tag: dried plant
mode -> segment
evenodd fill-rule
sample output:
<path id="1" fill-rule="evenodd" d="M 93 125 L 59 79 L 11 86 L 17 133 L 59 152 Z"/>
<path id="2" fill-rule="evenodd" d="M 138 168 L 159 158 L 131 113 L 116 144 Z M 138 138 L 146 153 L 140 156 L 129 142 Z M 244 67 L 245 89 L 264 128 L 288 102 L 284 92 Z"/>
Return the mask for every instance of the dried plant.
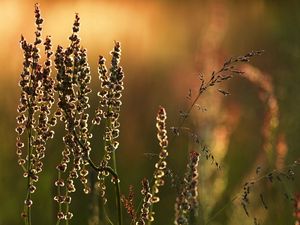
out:
<path id="1" fill-rule="evenodd" d="M 142 182 L 142 190 L 141 192 L 143 196 L 142 205 L 140 212 L 140 213 L 137 223 L 136 221 L 136 225 L 142 225 L 146 224 L 146 223 L 149 219 L 150 214 L 151 200 L 153 195 L 152 195 L 150 187 L 149 182 L 147 179 L 143 179 Z"/>
<path id="2" fill-rule="evenodd" d="M 119 223 L 121 223 L 121 218 L 119 183 L 116 172 L 116 167 L 114 163 L 113 170 L 109 165 L 109 161 L 117 148 L 119 144 L 117 140 L 119 133 L 118 127 L 120 126 L 118 121 L 121 103 L 121 92 L 123 89 L 123 79 L 124 75 L 122 69 L 119 65 L 120 59 L 120 43 L 116 41 L 114 49 L 111 53 L 112 57 L 111 69 L 108 74 L 104 64 L 105 60 L 101 55 L 99 58 L 99 76 L 101 83 L 102 91 L 97 94 L 100 96 L 100 106 L 96 111 L 96 115 L 92 125 L 100 124 L 101 119 L 106 119 L 106 128 L 104 137 L 105 143 L 105 155 L 98 168 L 94 163 L 90 157 L 91 148 L 89 139 L 92 139 L 91 127 L 88 126 L 89 116 L 87 111 L 90 106 L 88 94 L 92 91 L 88 86 L 91 80 L 90 69 L 88 65 L 87 58 L 86 49 L 80 47 L 80 39 L 78 34 L 80 23 L 80 19 L 78 14 L 76 14 L 73 26 L 73 33 L 69 38 L 71 42 L 68 48 L 64 49 L 59 45 L 55 54 L 55 64 L 57 72 L 57 81 L 56 90 L 58 93 L 58 109 L 55 115 L 65 122 L 66 133 L 63 139 L 64 140 L 65 148 L 62 153 L 63 157 L 57 168 L 58 172 L 58 180 L 54 183 L 58 187 L 57 194 L 54 199 L 59 203 L 58 220 L 67 220 L 71 219 L 73 214 L 69 210 L 69 205 L 71 201 L 70 193 L 75 192 L 74 179 L 79 179 L 83 185 L 83 190 L 85 194 L 89 194 L 91 189 L 89 186 L 87 176 L 89 172 L 87 167 L 90 166 L 98 173 L 98 184 L 100 196 L 104 197 L 106 188 L 104 181 L 105 177 L 112 175 L 112 181 L 118 186 L 117 189 L 119 217 Z M 64 173 L 68 170 L 65 180 L 61 178 Z M 65 191 L 62 195 L 61 187 L 65 187 Z M 65 212 L 62 212 L 62 204 L 64 204 Z M 68 165 L 72 166 L 68 169 Z"/>
<path id="3" fill-rule="evenodd" d="M 137 216 L 134 205 L 134 197 L 135 197 L 134 193 L 133 186 L 129 186 L 129 192 L 128 197 L 125 197 L 124 194 L 121 198 L 121 200 L 123 204 L 131 218 L 131 221 L 135 222 L 137 218 Z"/>
<path id="4" fill-rule="evenodd" d="M 91 80 L 90 71 L 87 61 L 86 49 L 80 48 L 80 39 L 78 35 L 80 22 L 79 14 L 76 14 L 73 26 L 73 33 L 69 38 L 71 42 L 68 48 L 64 49 L 58 45 L 55 55 L 55 67 L 57 71 L 57 83 L 55 88 L 58 94 L 58 109 L 55 115 L 62 121 L 64 121 L 66 133 L 63 139 L 65 147 L 62 153 L 63 158 L 57 167 L 58 173 L 58 178 L 55 183 L 57 187 L 57 194 L 53 199 L 59 203 L 59 210 L 57 216 L 58 220 L 68 220 L 74 216 L 69 210 L 69 206 L 71 202 L 71 193 L 76 191 L 74 180 L 79 179 L 83 185 L 83 190 L 87 195 L 90 191 L 87 178 L 88 173 L 87 164 L 91 149 L 89 140 L 92 136 L 88 129 L 88 122 L 89 114 L 85 112 L 89 108 L 88 95 L 91 91 L 88 86 Z M 62 211 L 63 204 L 65 207 L 65 212 Z M 65 178 L 63 178 L 63 173 L 66 173 Z M 64 193 L 61 192 L 64 187 Z"/>
<path id="5" fill-rule="evenodd" d="M 250 217 L 249 209 L 250 201 L 250 194 L 251 192 L 254 188 L 259 183 L 263 181 L 273 184 L 277 182 L 279 183 L 283 183 L 287 181 L 293 181 L 295 178 L 294 168 L 300 165 L 300 161 L 295 161 L 295 162 L 283 168 L 279 169 L 275 169 L 262 175 L 261 174 L 261 166 L 257 167 L 256 172 L 256 174 L 257 178 L 251 179 L 246 182 L 243 186 L 243 190 L 240 197 L 240 203 L 246 215 L 246 216 Z M 268 205 L 263 193 L 259 193 L 259 198 L 264 209 L 268 210 Z M 291 201 L 291 197 L 286 193 L 284 193 L 285 197 Z M 253 219 L 257 221 L 257 218 L 253 217 L 255 218 Z"/>
<path id="6" fill-rule="evenodd" d="M 171 144 L 174 140 L 174 139 L 182 133 L 186 133 L 193 139 L 194 143 L 201 144 L 201 150 L 208 161 L 209 158 L 213 164 L 215 164 L 218 169 L 220 169 L 220 164 L 216 160 L 214 156 L 206 144 L 203 143 L 198 135 L 190 128 L 184 126 L 184 125 L 191 114 L 193 109 L 203 110 L 206 111 L 206 107 L 201 107 L 198 102 L 203 94 L 210 88 L 216 86 L 216 85 L 231 79 L 235 76 L 244 74 L 244 72 L 237 68 L 238 64 L 249 62 L 251 58 L 262 54 L 264 51 L 262 50 L 258 51 L 253 51 L 246 54 L 245 55 L 232 58 L 224 62 L 223 66 L 217 71 L 213 71 L 210 76 L 207 82 L 203 74 L 199 74 L 200 83 L 199 87 L 195 96 L 190 88 L 188 98 L 192 102 L 186 111 L 181 110 L 179 115 L 180 117 L 177 123 L 179 125 L 170 127 L 171 130 L 174 135 L 170 142 Z M 229 92 L 228 92 L 219 88 L 216 90 L 221 93 L 225 96 L 229 95 Z"/>
<path id="7" fill-rule="evenodd" d="M 41 64 L 40 49 L 42 42 L 41 34 L 43 21 L 38 4 L 35 4 L 35 41 L 30 45 L 22 35 L 20 43 L 24 55 L 22 72 L 19 84 L 21 91 L 20 102 L 18 106 L 17 129 L 17 138 L 16 143 L 18 163 L 23 168 L 23 176 L 27 179 L 26 194 L 22 216 L 26 225 L 32 225 L 31 219 L 32 195 L 36 189 L 36 185 L 43 168 L 43 159 L 46 154 L 46 142 L 55 136 L 53 129 L 58 119 L 64 124 L 65 132 L 62 138 L 64 146 L 61 150 L 62 157 L 56 166 L 57 172 L 57 177 L 54 183 L 56 190 L 54 198 L 58 205 L 56 224 L 69 224 L 74 215 L 70 208 L 72 200 L 72 194 L 79 188 L 75 186 L 76 181 L 80 181 L 84 193 L 89 194 L 92 189 L 88 175 L 91 171 L 97 175 L 97 181 L 94 188 L 98 193 L 97 197 L 101 199 L 103 209 L 107 200 L 106 194 L 108 187 L 106 178 L 110 179 L 115 188 L 116 208 L 115 219 L 119 225 L 123 225 L 123 218 L 121 202 L 129 214 L 132 224 L 142 225 L 146 224 L 150 225 L 155 219 L 154 205 L 160 202 L 160 190 L 167 182 L 167 177 L 171 178 L 173 186 L 177 188 L 177 196 L 175 202 L 175 224 L 190 224 L 198 215 L 199 198 L 198 191 L 198 165 L 201 155 L 212 162 L 219 169 L 221 168 L 211 151 L 201 138 L 190 128 L 184 125 L 190 117 L 193 109 L 204 110 L 197 102 L 209 88 L 244 73 L 236 66 L 241 63 L 249 62 L 254 56 L 261 55 L 263 51 L 253 51 L 242 56 L 228 59 L 218 71 L 212 73 L 207 81 L 203 75 L 199 75 L 200 83 L 196 96 L 190 88 L 188 96 L 191 103 L 187 110 L 180 112 L 180 116 L 177 126 L 172 126 L 171 130 L 174 134 L 173 139 L 168 140 L 166 123 L 167 113 L 164 107 L 160 106 L 156 118 L 157 137 L 160 149 L 154 168 L 152 179 L 142 179 L 142 198 L 138 207 L 134 206 L 135 196 L 132 185 L 129 189 L 128 197 L 121 195 L 120 178 L 117 172 L 116 151 L 119 147 L 120 117 L 122 102 L 121 98 L 124 87 L 124 72 L 120 65 L 121 53 L 121 43 L 116 41 L 111 52 L 112 57 L 109 70 L 105 64 L 104 56 L 99 56 L 98 69 L 100 84 L 100 89 L 98 93 L 99 102 L 94 115 L 91 119 L 89 111 L 90 106 L 89 99 L 92 91 L 89 86 L 91 82 L 91 73 L 87 57 L 87 49 L 82 47 L 79 35 L 80 25 L 80 18 L 78 14 L 75 15 L 69 47 L 65 48 L 60 45 L 56 48 L 54 62 L 56 79 L 51 78 L 52 48 L 50 36 L 44 39 L 45 62 Z M 260 167 L 256 169 L 257 177 L 246 182 L 241 192 L 236 195 L 231 202 L 239 198 L 246 215 L 252 217 L 255 224 L 259 224 L 258 219 L 252 215 L 249 209 L 250 194 L 255 185 L 264 180 L 272 183 L 295 179 L 293 168 L 299 165 L 299 160 L 292 164 L 261 175 Z M 190 152 L 184 176 L 181 180 L 172 170 L 167 162 L 168 158 L 168 146 L 178 135 L 186 133 L 193 142 L 200 145 L 198 149 Z M 91 143 L 93 128 L 98 125 L 104 126 L 103 143 L 103 158 L 96 160 L 91 159 L 92 148 Z M 263 207 L 268 210 L 268 199 L 261 193 L 259 197 Z M 295 216 L 298 224 L 299 198 L 295 199 Z M 228 91 L 218 88 L 217 91 L 225 96 L 229 95 Z M 272 94 L 268 102 L 271 107 L 274 96 L 273 90 L 268 92 Z M 218 212 L 206 221 L 206 225 L 217 216 Z M 57 110 L 51 109 L 56 100 Z M 98 219 L 90 223 L 101 223 Z M 268 91 L 262 81 L 261 86 Z M 276 102 L 275 112 L 278 107 Z M 100 134 L 93 137 L 98 138 Z M 103 210 L 99 208 L 96 212 Z"/>
<path id="8" fill-rule="evenodd" d="M 51 57 L 52 53 L 51 46 L 51 40 L 49 36 L 45 39 L 44 44 L 46 59 L 43 65 L 40 62 L 40 51 L 39 47 L 42 42 L 41 36 L 43 19 L 42 19 L 38 5 L 35 5 L 35 23 L 36 27 L 35 36 L 35 40 L 33 44 L 28 43 L 22 35 L 20 43 L 24 55 L 23 68 L 20 81 L 21 95 L 20 102 L 18 106 L 18 114 L 17 121 L 18 125 L 16 131 L 18 135 L 16 145 L 17 149 L 18 163 L 23 169 L 23 175 L 27 180 L 27 191 L 26 198 L 24 202 L 24 211 L 22 214 L 26 224 L 31 224 L 31 207 L 33 203 L 31 195 L 36 191 L 36 183 L 39 179 L 39 173 L 42 172 L 43 166 L 42 160 L 45 156 L 46 150 L 46 144 L 47 140 L 53 138 L 54 132 L 51 127 L 55 125 L 56 121 L 55 118 L 50 118 L 50 111 L 54 101 L 54 80 L 50 77 Z M 24 157 L 24 151 L 25 145 L 26 143 L 27 152 Z"/>
<path id="9" fill-rule="evenodd" d="M 175 208 L 175 219 L 174 223 L 177 224 L 189 224 L 189 218 L 190 216 L 195 217 L 197 216 L 198 196 L 198 165 L 200 154 L 195 151 L 190 151 L 189 161 L 187 165 L 187 170 L 184 177 L 182 185 L 181 190 L 176 199 Z"/>
<path id="10" fill-rule="evenodd" d="M 155 165 L 155 169 L 153 174 L 154 180 L 154 182 L 151 189 L 151 193 L 152 195 L 150 201 L 151 203 L 150 210 L 148 218 L 149 224 L 154 220 L 153 204 L 157 203 L 161 200 L 158 196 L 159 191 L 160 187 L 164 185 L 165 181 L 164 182 L 164 177 L 166 172 L 167 164 L 166 160 L 168 155 L 169 154 L 167 149 L 168 145 L 167 133 L 166 126 L 166 119 L 167 117 L 165 109 L 161 106 L 157 114 L 156 120 L 157 136 L 161 150 L 159 154 L 159 159 L 157 163 Z"/>

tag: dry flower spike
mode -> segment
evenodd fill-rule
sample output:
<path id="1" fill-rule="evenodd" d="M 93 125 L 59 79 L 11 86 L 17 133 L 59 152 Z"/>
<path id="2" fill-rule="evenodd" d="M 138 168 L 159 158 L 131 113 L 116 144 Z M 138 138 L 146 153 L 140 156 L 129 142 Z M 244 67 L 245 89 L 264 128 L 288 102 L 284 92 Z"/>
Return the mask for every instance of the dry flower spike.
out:
<path id="1" fill-rule="evenodd" d="M 28 188 L 26 199 L 24 202 L 24 211 L 22 215 L 26 223 L 31 224 L 31 211 L 30 209 L 33 203 L 31 196 L 36 190 L 36 183 L 39 178 L 39 173 L 42 172 L 43 166 L 42 160 L 45 156 L 46 152 L 46 141 L 54 137 L 54 132 L 51 127 L 55 124 L 55 119 L 51 118 L 51 109 L 54 102 L 54 80 L 50 77 L 51 67 L 52 46 L 50 36 L 45 37 L 44 46 L 46 58 L 44 64 L 40 64 L 40 45 L 43 41 L 41 36 L 43 19 L 42 19 L 38 3 L 35 6 L 35 24 L 36 28 L 35 33 L 35 40 L 33 44 L 28 43 L 22 35 L 21 37 L 20 44 L 23 51 L 24 58 L 23 63 L 23 70 L 21 74 L 21 79 L 19 83 L 21 90 L 20 102 L 18 106 L 17 129 L 16 127 L 17 137 L 16 145 L 17 149 L 18 163 L 22 168 L 24 172 L 23 176 L 27 179 L 27 184 Z M 24 156 L 25 141 L 27 150 L 26 156 Z"/>

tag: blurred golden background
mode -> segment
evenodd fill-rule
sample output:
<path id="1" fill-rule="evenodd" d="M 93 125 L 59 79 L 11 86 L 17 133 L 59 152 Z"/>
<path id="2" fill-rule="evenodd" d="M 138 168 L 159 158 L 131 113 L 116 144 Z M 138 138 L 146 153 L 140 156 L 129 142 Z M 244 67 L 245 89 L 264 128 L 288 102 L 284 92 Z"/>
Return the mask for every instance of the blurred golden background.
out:
<path id="1" fill-rule="evenodd" d="M 109 61 L 114 39 L 122 43 L 122 64 L 126 77 L 121 119 L 121 146 L 117 153 L 118 168 L 121 179 L 122 192 L 126 194 L 131 183 L 134 187 L 138 199 L 141 178 L 151 176 L 155 161 L 145 153 L 157 153 L 159 149 L 155 132 L 155 115 L 159 105 L 165 106 L 168 114 L 168 126 L 178 126 L 179 111 L 187 109 L 190 102 L 186 99 L 189 89 L 195 94 L 200 83 L 197 75 L 201 72 L 207 76 L 214 70 L 220 69 L 224 61 L 232 56 L 242 55 L 252 50 L 265 50 L 264 54 L 242 68 L 246 73 L 243 77 L 233 79 L 221 87 L 230 91 L 231 95 L 224 97 L 214 89 L 205 94 L 198 103 L 208 110 L 194 110 L 189 125 L 193 127 L 209 147 L 223 167 L 219 172 L 203 157 L 200 162 L 199 172 L 200 176 L 199 195 L 203 224 L 225 205 L 227 206 L 208 224 L 217 225 L 253 224 L 254 215 L 260 220 L 260 224 L 272 224 L 281 225 L 294 224 L 293 205 L 284 196 L 285 192 L 290 196 L 300 191 L 299 169 L 295 173 L 295 181 L 272 185 L 264 182 L 251 193 L 253 199 L 250 218 L 246 216 L 238 200 L 228 205 L 231 198 L 241 190 L 244 182 L 255 175 L 255 168 L 259 165 L 266 170 L 282 168 L 300 157 L 300 115 L 300 75 L 300 1 L 275 1 L 263 0 L 241 1 L 227 0 L 203 1 L 152 1 L 40 0 L 40 6 L 44 20 L 43 35 L 51 35 L 54 48 L 59 44 L 67 47 L 75 13 L 79 13 L 81 20 L 80 34 L 83 46 L 88 49 L 88 56 L 92 74 L 92 86 L 96 91 L 98 83 L 97 66 L 98 55 L 103 54 Z M 34 1 L 0 0 L 0 63 L 1 67 L 0 76 L 0 146 L 1 150 L 0 163 L 0 225 L 22 224 L 21 215 L 26 185 L 16 159 L 15 150 L 15 125 L 16 109 L 19 99 L 18 81 L 22 66 L 22 52 L 18 44 L 22 33 L 29 42 L 34 38 Z M 49 143 L 43 172 L 34 198 L 33 215 L 33 224 L 55 224 L 55 205 L 53 199 L 53 182 L 56 176 L 55 166 L 60 158 L 62 143 L 59 135 L 63 131 L 57 130 L 57 137 Z M 173 224 L 174 212 L 175 189 L 167 184 L 162 193 L 163 199 L 155 209 L 157 218 L 153 224 Z M 178 175 L 184 174 L 187 150 L 198 147 L 188 144 L 188 139 L 182 136 L 169 147 L 170 158 L 169 164 Z M 75 216 L 71 224 L 88 224 L 91 198 L 77 191 L 72 205 Z M 269 210 L 264 210 L 259 200 L 259 193 L 266 193 Z M 95 105 L 96 97 L 91 97 L 91 105 Z M 114 211 L 111 205 L 111 216 Z"/>

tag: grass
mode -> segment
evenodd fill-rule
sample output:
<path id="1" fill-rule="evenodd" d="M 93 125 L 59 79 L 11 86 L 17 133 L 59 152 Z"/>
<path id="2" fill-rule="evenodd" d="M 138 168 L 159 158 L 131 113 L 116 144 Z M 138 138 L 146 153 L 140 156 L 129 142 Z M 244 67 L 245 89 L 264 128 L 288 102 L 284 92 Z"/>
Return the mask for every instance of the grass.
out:
<path id="1" fill-rule="evenodd" d="M 47 141 L 56 137 L 54 131 L 57 121 L 61 121 L 65 126 L 63 138 L 64 146 L 61 152 L 62 158 L 56 167 L 57 173 L 57 178 L 54 183 L 57 192 L 53 198 L 57 203 L 57 217 L 56 224 L 71 224 L 75 217 L 81 215 L 71 211 L 72 195 L 77 191 L 79 182 L 85 195 L 95 190 L 99 199 L 98 214 L 93 224 L 100 224 L 102 220 L 109 224 L 115 223 L 122 225 L 124 216 L 122 203 L 130 218 L 131 224 L 152 224 L 155 220 L 155 212 L 158 208 L 161 199 L 160 190 L 167 184 L 167 180 L 170 176 L 177 191 L 177 196 L 174 200 L 174 224 L 210 224 L 229 203 L 239 200 L 246 217 L 253 217 L 254 224 L 258 224 L 259 219 L 249 213 L 250 194 L 256 185 L 264 180 L 274 184 L 275 180 L 282 183 L 293 180 L 295 176 L 293 169 L 300 164 L 298 160 L 286 166 L 261 173 L 260 169 L 256 169 L 256 178 L 247 180 L 238 194 L 212 215 L 204 220 L 199 212 L 201 203 L 198 191 L 199 183 L 198 165 L 201 155 L 216 166 L 216 170 L 222 170 L 221 166 L 207 146 L 202 144 L 199 136 L 190 128 L 185 125 L 191 117 L 191 112 L 199 107 L 198 101 L 208 90 L 214 88 L 224 96 L 228 96 L 229 92 L 216 86 L 244 73 L 239 69 L 241 64 L 246 64 L 254 57 L 261 55 L 264 51 L 252 51 L 242 56 L 231 58 L 224 63 L 220 69 L 213 71 L 207 79 L 203 74 L 199 74 L 199 86 L 196 94 L 189 91 L 190 106 L 185 111 L 181 111 L 177 126 L 167 127 L 167 112 L 163 105 L 159 107 L 156 119 L 157 139 L 160 150 L 153 169 L 153 177 L 142 179 L 142 197 L 135 207 L 134 191 L 131 187 L 127 198 L 122 192 L 121 183 L 123 178 L 119 176 L 117 168 L 117 151 L 119 147 L 120 117 L 124 84 L 124 72 L 120 65 L 121 55 L 121 46 L 120 42 L 115 41 L 111 56 L 109 68 L 106 67 L 106 62 L 103 56 L 99 56 L 98 70 L 100 87 L 98 94 L 99 101 L 94 114 L 91 113 L 89 99 L 92 92 L 90 88 L 91 78 L 90 68 L 87 59 L 87 50 L 81 46 L 79 34 L 80 26 L 80 17 L 76 13 L 71 34 L 69 38 L 71 44 L 66 48 L 59 46 L 53 53 L 51 39 L 48 35 L 43 42 L 42 35 L 42 28 L 43 20 L 37 3 L 35 9 L 36 26 L 35 39 L 32 44 L 27 42 L 22 35 L 20 43 L 24 55 L 23 68 L 19 84 L 21 91 L 20 103 L 18 107 L 17 128 L 17 151 L 18 163 L 24 171 L 23 175 L 26 180 L 26 194 L 22 216 L 26 225 L 32 225 L 32 219 L 33 195 L 36 190 L 36 185 L 43 170 L 43 160 L 48 152 Z M 175 152 L 168 152 L 169 145 L 174 143 L 176 137 L 188 134 L 196 144 L 201 146 L 199 152 L 192 150 L 189 154 L 186 170 L 182 178 L 178 177 L 169 166 L 168 155 Z M 104 130 L 103 135 L 103 156 L 100 160 L 91 158 L 93 130 L 97 126 L 102 126 Z M 110 187 L 109 180 L 114 187 L 115 203 L 115 217 L 110 218 L 106 211 L 107 191 Z M 274 102 L 274 92 L 261 82 L 257 82 L 265 91 L 271 95 L 270 99 Z M 42 43 L 44 46 L 45 60 L 42 65 L 40 55 Z M 97 174 L 97 181 L 93 183 L 89 180 L 89 173 Z M 264 208 L 268 208 L 264 195 L 258 194 Z M 55 68 L 55 78 L 53 78 L 52 65 L 53 61 Z M 266 133 L 266 142 L 270 142 L 270 135 Z M 267 131 L 275 128 L 266 124 Z M 272 103 L 269 99 L 270 112 L 272 112 Z M 293 196 L 286 196 L 289 200 L 294 201 Z M 104 219 L 99 216 L 104 214 Z"/>

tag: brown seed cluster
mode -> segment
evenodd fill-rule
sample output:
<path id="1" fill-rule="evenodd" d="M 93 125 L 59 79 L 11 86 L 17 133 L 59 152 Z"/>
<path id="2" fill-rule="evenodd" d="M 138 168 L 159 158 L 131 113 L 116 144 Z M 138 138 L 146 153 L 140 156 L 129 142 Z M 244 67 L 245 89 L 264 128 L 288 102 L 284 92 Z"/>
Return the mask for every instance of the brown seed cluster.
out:
<path id="1" fill-rule="evenodd" d="M 131 221 L 134 223 L 136 220 L 137 216 L 136 212 L 134 208 L 134 200 L 135 196 L 134 192 L 133 187 L 131 184 L 129 187 L 129 192 L 128 197 L 123 196 L 122 195 L 121 200 L 123 204 L 123 205 L 127 211 L 127 212 L 130 216 L 131 217 Z"/>
<path id="2" fill-rule="evenodd" d="M 31 194 L 35 192 L 36 188 L 35 184 L 39 178 L 39 174 L 42 170 L 43 164 L 42 160 L 45 156 L 46 146 L 46 141 L 54 137 L 54 132 L 51 127 L 56 124 L 56 119 L 51 117 L 51 108 L 54 102 L 54 80 L 50 77 L 51 69 L 52 44 L 49 36 L 46 37 L 44 43 L 44 47 L 46 58 L 44 64 L 40 64 L 40 46 L 43 41 L 41 36 L 42 34 L 42 25 L 43 21 L 38 4 L 35 4 L 35 23 L 36 27 L 35 34 L 35 40 L 33 44 L 27 42 L 22 35 L 20 43 L 24 56 L 23 65 L 23 69 L 19 85 L 21 89 L 21 95 L 20 102 L 18 106 L 17 127 L 16 126 L 17 138 L 16 145 L 17 149 L 18 163 L 23 169 L 24 173 L 23 175 L 28 181 L 28 192 L 27 197 L 24 203 L 27 208 L 32 206 Z M 27 149 L 27 153 L 24 154 L 25 142 Z M 23 215 L 27 216 L 25 211 Z"/>
<path id="3" fill-rule="evenodd" d="M 121 47 L 119 42 L 115 42 L 114 48 L 111 53 L 112 58 L 110 68 L 106 69 L 104 57 L 100 55 L 98 69 L 101 89 L 98 93 L 99 99 L 99 106 L 92 121 L 93 125 L 100 125 L 101 121 L 105 120 L 105 131 L 104 138 L 105 153 L 99 167 L 94 164 L 90 157 L 91 148 L 90 143 L 92 135 L 88 125 L 89 115 L 87 111 L 90 107 L 88 94 L 92 93 L 89 85 L 91 81 L 90 69 L 87 61 L 87 50 L 81 47 L 79 35 L 80 25 L 80 17 L 76 13 L 70 38 L 70 44 L 66 49 L 59 45 L 55 53 L 56 84 L 50 75 L 51 67 L 52 46 L 50 36 L 46 37 L 44 43 L 42 37 L 42 25 L 43 21 L 38 4 L 35 4 L 35 21 L 36 29 L 34 42 L 30 45 L 22 35 L 20 44 L 24 54 L 23 69 L 20 82 L 21 96 L 18 108 L 17 126 L 16 131 L 18 135 L 16 143 L 18 163 L 24 171 L 23 175 L 28 181 L 27 196 L 24 202 L 25 210 L 22 214 L 26 224 L 31 224 L 30 215 L 30 209 L 33 203 L 31 195 L 36 189 L 35 184 L 38 180 L 43 164 L 42 160 L 45 156 L 47 140 L 53 138 L 55 132 L 51 129 L 56 125 L 57 118 L 64 122 L 66 132 L 63 137 L 64 147 L 61 161 L 57 166 L 58 176 L 54 184 L 57 188 L 57 195 L 53 198 L 58 204 L 59 209 L 57 214 L 58 224 L 62 220 L 66 220 L 66 225 L 73 216 L 69 209 L 72 199 L 70 194 L 76 191 L 75 183 L 78 179 L 83 185 L 83 190 L 87 195 L 91 190 L 87 177 L 89 173 L 88 166 L 98 172 L 98 182 L 96 186 L 104 202 L 106 202 L 105 194 L 106 188 L 105 179 L 108 175 L 112 175 L 112 182 L 116 184 L 116 189 L 119 225 L 122 220 L 120 198 L 120 191 L 118 175 L 110 166 L 111 160 L 118 147 L 120 109 L 122 104 L 121 98 L 124 87 L 123 81 L 124 77 L 123 69 L 120 65 Z M 142 187 L 143 202 L 139 215 L 137 215 L 134 206 L 134 195 L 131 187 L 128 198 L 122 198 L 125 207 L 132 218 L 132 223 L 138 225 L 145 224 L 154 220 L 153 205 L 161 200 L 158 196 L 160 188 L 165 182 L 164 178 L 170 169 L 167 172 L 168 140 L 166 126 L 166 112 L 164 108 L 160 107 L 156 117 L 157 137 L 161 148 L 158 161 L 155 165 L 153 185 L 151 189 L 147 179 L 142 180 Z M 188 224 L 188 216 L 195 216 L 198 203 L 198 174 L 197 170 L 200 154 L 192 150 L 190 154 L 186 172 L 175 205 L 175 224 Z M 228 60 L 219 71 L 213 73 L 207 82 L 200 75 L 200 86 L 197 95 L 190 108 L 187 112 L 179 111 L 182 119 L 180 126 L 172 129 L 177 136 L 180 130 L 184 130 L 183 124 L 202 93 L 215 84 L 232 78 L 234 74 L 242 74 L 243 72 L 236 69 L 236 64 L 249 61 L 254 55 L 260 55 L 263 51 L 255 51 L 242 56 Z M 272 183 L 275 176 L 281 182 L 281 175 L 294 181 L 294 172 L 290 167 L 287 173 L 272 172 L 265 176 Z M 256 181 L 245 184 L 242 199 L 242 204 L 247 215 L 249 215 L 246 207 L 249 202 L 250 185 L 254 185 Z M 58 101 L 58 109 L 52 118 L 51 109 L 55 101 L 54 94 L 56 90 Z M 46 58 L 44 63 L 40 64 L 40 46 L 43 42 Z M 299 197 L 295 203 L 297 224 L 299 224 Z M 207 148 L 203 148 L 206 157 L 215 160 Z M 218 88 L 219 92 L 226 96 L 228 92 Z M 267 209 L 264 197 L 260 195 L 263 205 Z M 199 143 L 198 136 L 191 134 L 194 140 Z M 187 98 L 192 99 L 191 89 Z M 23 153 L 26 145 L 28 153 Z M 254 224 L 258 223 L 254 217 Z"/>
<path id="4" fill-rule="evenodd" d="M 104 139 L 105 143 L 105 148 L 106 154 L 104 157 L 103 165 L 101 166 L 106 166 L 111 156 L 111 153 L 117 149 L 119 145 L 117 139 L 119 136 L 119 130 L 120 124 L 118 120 L 120 115 L 120 110 L 122 102 L 121 99 L 122 95 L 122 91 L 124 88 L 123 80 L 124 78 L 123 68 L 119 66 L 121 53 L 121 47 L 119 42 L 115 42 L 114 50 L 111 52 L 112 58 L 111 63 L 111 67 L 108 71 L 105 65 L 105 60 L 103 56 L 99 56 L 99 65 L 98 69 L 99 77 L 101 84 L 101 90 L 98 94 L 99 98 L 99 106 L 96 111 L 96 115 L 92 122 L 95 124 L 100 125 L 101 120 L 105 119 L 107 122 Z"/>
<path id="5" fill-rule="evenodd" d="M 174 223 L 179 225 L 184 224 L 188 224 L 188 219 L 190 215 L 190 214 L 195 215 L 197 210 L 198 202 L 198 189 L 197 191 L 198 183 L 198 174 L 197 169 L 200 156 L 199 152 L 194 151 L 190 151 L 189 161 L 187 165 L 187 170 L 185 174 L 183 182 L 180 193 L 176 199 L 175 208 L 175 219 Z"/>
<path id="6" fill-rule="evenodd" d="M 86 167 L 91 149 L 89 140 L 92 136 L 88 129 L 88 124 L 89 114 L 85 111 L 90 107 L 88 94 L 92 91 L 88 86 L 91 81 L 90 69 L 87 60 L 87 50 L 80 47 L 80 39 L 78 35 L 80 23 L 80 19 L 78 14 L 76 14 L 73 26 L 73 33 L 69 38 L 71 42 L 69 46 L 65 49 L 58 45 L 55 55 L 55 66 L 57 73 L 57 82 L 55 89 L 58 94 L 58 109 L 55 116 L 64 122 L 66 133 L 63 138 L 65 147 L 62 153 L 62 160 L 57 166 L 58 174 L 58 178 L 55 183 L 58 189 L 58 195 L 53 198 L 59 205 L 58 220 L 63 219 L 68 220 L 72 218 L 72 214 L 67 210 L 63 213 L 61 210 L 63 203 L 67 208 L 71 201 L 70 193 L 77 191 L 74 184 L 74 179 L 79 179 L 83 185 L 83 190 L 86 194 L 90 192 L 87 176 L 89 172 Z M 64 179 L 61 177 L 64 172 L 67 172 Z M 62 194 L 62 188 L 64 189 L 66 193 Z"/>
<path id="7" fill-rule="evenodd" d="M 98 70 L 101 90 L 98 92 L 99 100 L 99 106 L 96 110 L 95 117 L 92 121 L 94 125 L 100 125 L 102 120 L 106 120 L 105 127 L 105 133 L 103 139 L 104 139 L 105 151 L 103 159 L 100 163 L 100 168 L 104 168 L 107 167 L 114 151 L 116 151 L 119 145 L 118 139 L 119 135 L 119 129 L 120 125 L 119 121 L 120 111 L 122 103 L 121 99 L 124 86 L 123 82 L 124 76 L 123 68 L 119 65 L 121 56 L 121 46 L 119 42 L 115 42 L 114 50 L 111 53 L 112 57 L 110 70 L 108 70 L 105 65 L 105 60 L 103 56 L 99 56 Z M 102 170 L 98 175 L 98 179 L 99 181 L 98 185 L 100 196 L 104 197 L 106 188 L 104 180 L 109 174 L 106 170 Z M 120 182 L 114 180 L 114 178 L 111 180 L 114 182 Z"/>
<path id="8" fill-rule="evenodd" d="M 134 224 L 139 225 L 145 225 L 146 223 L 150 218 L 151 222 L 153 219 L 148 217 L 150 217 L 149 212 L 150 214 L 150 210 L 151 202 L 152 195 L 150 187 L 149 182 L 147 179 L 143 179 L 142 182 L 142 190 L 141 192 L 143 196 L 143 202 L 142 207 L 140 211 L 140 215 L 138 221 Z"/>
<path id="9" fill-rule="evenodd" d="M 164 185 L 165 181 L 164 182 L 164 177 L 166 173 L 167 164 L 166 159 L 168 155 L 168 153 L 167 149 L 168 143 L 166 125 L 166 121 L 167 117 L 165 109 L 161 106 L 160 107 L 157 114 L 156 121 L 157 132 L 157 136 L 161 150 L 159 154 L 159 159 L 157 163 L 155 164 L 155 168 L 153 176 L 154 176 L 154 183 L 152 187 L 152 195 L 150 200 L 151 204 L 158 203 L 161 199 L 157 196 L 159 192 L 159 188 Z M 154 218 L 152 210 L 150 210 L 148 218 L 151 222 Z"/>

